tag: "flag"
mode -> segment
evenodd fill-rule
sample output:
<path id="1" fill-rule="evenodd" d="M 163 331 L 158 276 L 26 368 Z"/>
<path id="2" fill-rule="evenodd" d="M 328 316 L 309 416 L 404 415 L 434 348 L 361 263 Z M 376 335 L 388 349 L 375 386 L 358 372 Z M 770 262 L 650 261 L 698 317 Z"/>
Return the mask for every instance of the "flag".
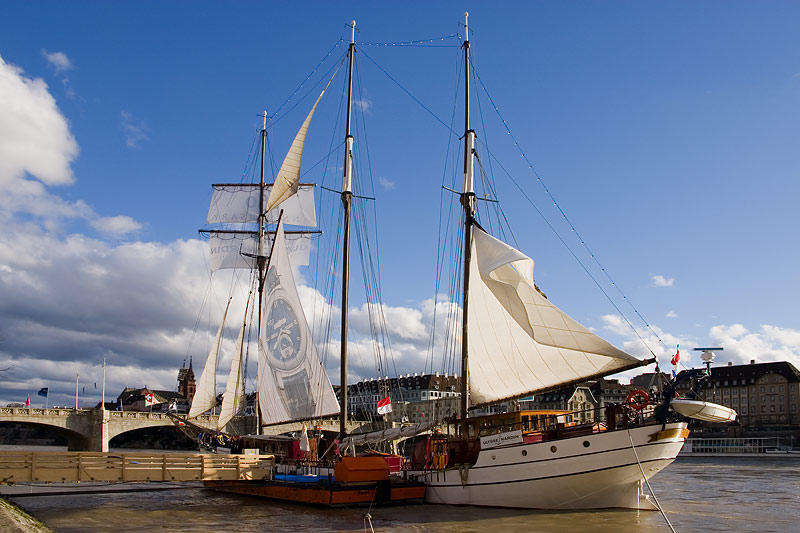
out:
<path id="1" fill-rule="evenodd" d="M 28 407 L 30 407 L 30 396 L 28 393 L 25 406 Z"/>
<path id="2" fill-rule="evenodd" d="M 154 403 L 153 394 L 151 393 L 145 393 L 144 397 L 146 406 L 151 404 Z"/>
<path id="3" fill-rule="evenodd" d="M 392 412 L 391 401 L 389 395 L 383 399 L 378 401 L 377 406 L 377 414 L 384 415 Z"/>
<path id="4" fill-rule="evenodd" d="M 309 452 L 310 450 L 309 442 L 308 437 L 307 430 L 305 426 L 303 426 L 303 430 L 300 437 L 300 450 L 304 452 Z"/>
<path id="5" fill-rule="evenodd" d="M 46 397 L 48 396 L 49 390 L 47 387 L 40 389 L 37 394 L 42 397 Z"/>
<path id="6" fill-rule="evenodd" d="M 672 357 L 671 362 L 671 364 L 676 366 L 680 360 L 679 344 L 678 347 L 676 349 L 676 354 Z"/>

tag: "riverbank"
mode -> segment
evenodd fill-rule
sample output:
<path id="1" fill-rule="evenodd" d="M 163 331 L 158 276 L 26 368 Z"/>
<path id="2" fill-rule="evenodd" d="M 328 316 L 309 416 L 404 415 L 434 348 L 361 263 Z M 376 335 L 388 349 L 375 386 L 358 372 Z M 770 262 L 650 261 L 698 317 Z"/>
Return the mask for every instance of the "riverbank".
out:
<path id="1" fill-rule="evenodd" d="M 16 505 L 4 498 L 0 498 L 0 531 L 12 533 L 54 533 L 51 529 Z"/>

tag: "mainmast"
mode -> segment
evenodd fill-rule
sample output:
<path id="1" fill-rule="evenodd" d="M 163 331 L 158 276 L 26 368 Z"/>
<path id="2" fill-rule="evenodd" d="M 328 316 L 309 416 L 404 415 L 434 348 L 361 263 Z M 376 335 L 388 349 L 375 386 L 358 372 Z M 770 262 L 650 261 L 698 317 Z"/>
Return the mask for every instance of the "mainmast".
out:
<path id="1" fill-rule="evenodd" d="M 468 393 L 469 389 L 468 352 L 468 314 L 472 227 L 474 222 L 475 207 L 476 203 L 473 178 L 474 162 L 475 132 L 470 129 L 470 97 L 469 42 L 468 13 L 465 13 L 465 36 L 463 45 L 465 66 L 465 123 L 464 146 L 464 175 L 463 190 L 460 200 L 465 212 L 464 243 L 463 296 L 462 319 L 462 361 L 461 384 L 461 419 L 467 418 L 469 405 Z"/>
<path id="2" fill-rule="evenodd" d="M 265 280 L 266 258 L 264 247 L 266 230 L 265 195 L 265 163 L 266 125 L 267 113 L 265 109 L 263 112 L 263 124 L 261 132 L 261 166 L 260 175 L 258 229 L 257 255 L 258 277 L 258 310 L 257 321 L 258 327 L 257 334 L 257 338 L 261 340 L 261 330 L 262 322 L 261 318 L 263 293 L 263 285 Z M 257 387 L 255 400 L 256 410 L 256 434 L 260 434 L 260 422 L 261 422 L 258 393 Z"/>
<path id="3" fill-rule="evenodd" d="M 342 316 L 341 323 L 341 359 L 340 382 L 340 438 L 347 434 L 346 425 L 348 413 L 347 368 L 348 303 L 349 280 L 350 230 L 350 226 L 352 199 L 352 155 L 354 138 L 351 133 L 352 76 L 355 47 L 354 39 L 355 22 L 354 19 L 351 23 L 351 40 L 348 53 L 349 59 L 347 110 L 346 130 L 343 185 L 341 195 L 344 211 L 342 292 L 341 305 Z"/>

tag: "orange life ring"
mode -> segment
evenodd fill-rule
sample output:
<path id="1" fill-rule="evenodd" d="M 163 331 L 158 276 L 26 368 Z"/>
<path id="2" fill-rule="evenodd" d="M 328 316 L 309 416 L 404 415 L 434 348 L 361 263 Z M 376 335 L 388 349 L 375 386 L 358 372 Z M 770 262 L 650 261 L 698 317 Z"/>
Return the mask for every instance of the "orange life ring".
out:
<path id="1" fill-rule="evenodd" d="M 643 409 L 648 405 L 649 401 L 649 396 L 647 392 L 643 390 L 639 389 L 635 389 L 629 393 L 626 400 L 626 404 L 631 408 L 638 411 Z"/>

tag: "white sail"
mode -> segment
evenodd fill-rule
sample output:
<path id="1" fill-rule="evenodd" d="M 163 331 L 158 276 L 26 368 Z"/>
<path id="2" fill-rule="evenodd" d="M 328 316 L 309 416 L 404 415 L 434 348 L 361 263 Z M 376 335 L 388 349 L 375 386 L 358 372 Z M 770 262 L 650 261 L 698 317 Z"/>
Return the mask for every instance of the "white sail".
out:
<path id="1" fill-rule="evenodd" d="M 238 224 L 257 223 L 260 191 L 260 184 L 214 184 L 212 198 L 210 203 L 206 223 L 211 224 L 225 223 Z M 317 223 L 315 209 L 314 185 L 303 185 L 298 187 L 296 194 L 287 197 L 278 205 L 266 211 L 266 224 L 277 224 L 280 209 L 284 210 L 283 219 L 286 224 L 311 227 L 316 227 Z M 270 184 L 264 186 L 264 193 L 268 198 L 274 185 Z"/>
<path id="2" fill-rule="evenodd" d="M 305 138 L 312 118 L 317 106 L 322 98 L 327 87 L 327 84 L 316 101 L 297 134 L 286 156 L 276 177 L 274 185 L 271 190 L 267 204 L 266 210 L 269 211 L 275 208 L 284 202 L 298 191 L 301 163 Z"/>
<path id="3" fill-rule="evenodd" d="M 197 384 L 188 415 L 191 418 L 196 417 L 215 407 L 216 403 L 216 371 L 218 354 L 228 309 L 230 305 L 230 300 L 229 300 L 222 318 L 217 334 L 207 357 L 203 371 Z"/>
<path id="4" fill-rule="evenodd" d="M 514 248 L 474 227 L 470 271 L 469 328 L 468 332 L 470 404 L 477 405 L 520 396 L 597 376 L 610 374 L 640 364 L 638 359 L 618 349 L 585 328 L 557 308 L 534 287 L 533 260 Z"/>
<path id="5" fill-rule="evenodd" d="M 256 268 L 256 262 L 258 235 L 254 232 L 229 232 L 211 230 L 209 234 L 210 266 L 212 272 L 222 269 L 230 269 L 235 268 L 252 269 Z M 311 236 L 308 232 L 287 235 L 285 239 L 292 264 L 307 266 L 310 260 Z"/>
<path id="6" fill-rule="evenodd" d="M 235 351 L 231 361 L 230 371 L 217 424 L 217 428 L 221 431 L 225 426 L 242 408 L 245 402 L 245 394 L 243 376 L 242 354 L 244 345 L 244 340 L 247 323 L 245 319 L 243 322 L 236 342 Z M 247 309 L 249 306 L 249 299 L 248 304 L 245 309 L 245 317 L 247 314 Z"/>
<path id="7" fill-rule="evenodd" d="M 264 284 L 259 343 L 258 390 L 259 405 L 263 424 L 267 425 L 293 420 L 301 420 L 337 414 L 340 408 L 326 372 L 319 359 L 297 292 L 288 255 L 282 221 L 277 228 L 271 257 Z"/>

